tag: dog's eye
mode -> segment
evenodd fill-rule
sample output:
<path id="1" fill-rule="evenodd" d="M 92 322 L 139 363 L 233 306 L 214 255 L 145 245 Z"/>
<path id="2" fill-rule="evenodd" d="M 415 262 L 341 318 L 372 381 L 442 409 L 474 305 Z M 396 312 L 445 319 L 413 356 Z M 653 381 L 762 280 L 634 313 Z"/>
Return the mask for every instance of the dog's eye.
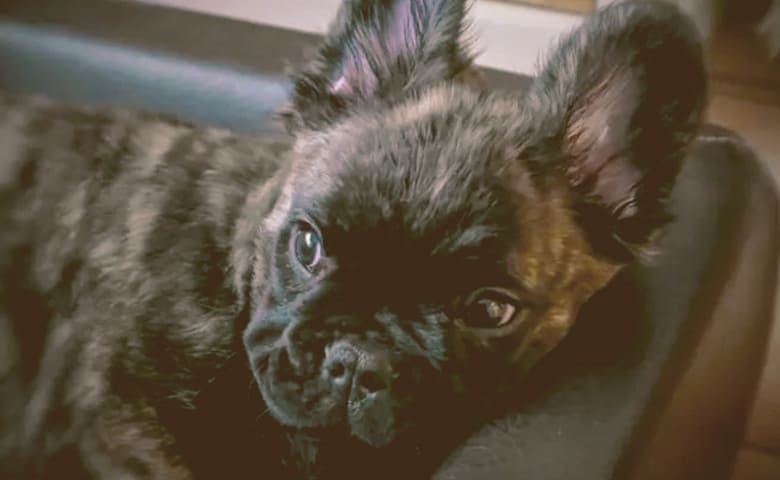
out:
<path id="1" fill-rule="evenodd" d="M 295 229 L 292 240 L 292 248 L 296 261 L 308 271 L 313 272 L 320 263 L 323 255 L 322 239 L 313 226 L 307 223 L 302 223 Z"/>
<path id="2" fill-rule="evenodd" d="M 514 299 L 498 291 L 489 289 L 478 291 L 471 295 L 467 301 L 462 306 L 460 316 L 461 320 L 468 326 L 474 328 L 496 328 L 504 326 L 510 323 L 517 313 L 518 308 Z"/>

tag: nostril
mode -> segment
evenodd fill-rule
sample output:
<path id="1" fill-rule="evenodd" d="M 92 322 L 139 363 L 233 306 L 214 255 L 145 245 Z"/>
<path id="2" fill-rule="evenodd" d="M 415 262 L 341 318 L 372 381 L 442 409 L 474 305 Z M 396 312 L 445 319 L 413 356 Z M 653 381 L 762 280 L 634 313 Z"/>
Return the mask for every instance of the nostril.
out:
<path id="1" fill-rule="evenodd" d="M 331 379 L 336 380 L 342 379 L 346 374 L 346 369 L 342 362 L 335 362 L 330 364 L 328 368 L 328 374 Z"/>
<path id="2" fill-rule="evenodd" d="M 339 388 L 345 388 L 352 383 L 353 376 L 357 359 L 356 354 L 353 347 L 349 345 L 338 345 L 326 347 L 323 363 L 321 367 L 323 377 L 335 386 Z"/>
<path id="3" fill-rule="evenodd" d="M 277 374 L 281 376 L 286 378 L 294 376 L 294 372 L 295 370 L 290 358 L 286 350 L 281 350 L 278 355 L 276 364 Z"/>
<path id="4" fill-rule="evenodd" d="M 369 393 L 374 393 L 388 388 L 388 381 L 381 375 L 377 372 L 368 370 L 361 372 L 357 380 L 358 386 L 366 392 Z"/>

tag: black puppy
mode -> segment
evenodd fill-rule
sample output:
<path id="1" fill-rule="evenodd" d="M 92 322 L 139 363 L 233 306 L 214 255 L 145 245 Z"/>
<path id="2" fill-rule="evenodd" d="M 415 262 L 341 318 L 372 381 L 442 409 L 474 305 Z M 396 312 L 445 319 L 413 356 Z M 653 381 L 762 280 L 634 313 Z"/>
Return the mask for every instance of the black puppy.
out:
<path id="1" fill-rule="evenodd" d="M 0 475 L 4 478 L 298 478 L 429 477 L 446 450 L 567 333 L 583 303 L 627 263 L 651 253 L 656 234 L 668 220 L 664 201 L 699 125 L 705 99 L 705 72 L 694 30 L 672 6 L 628 1 L 602 10 L 562 41 L 529 91 L 522 96 L 483 91 L 462 81 L 472 62 L 463 40 L 465 2 L 450 0 L 347 0 L 313 61 L 295 74 L 292 101 L 283 114 L 289 135 L 243 137 L 152 115 L 60 106 L 39 99 L 0 99 Z"/>

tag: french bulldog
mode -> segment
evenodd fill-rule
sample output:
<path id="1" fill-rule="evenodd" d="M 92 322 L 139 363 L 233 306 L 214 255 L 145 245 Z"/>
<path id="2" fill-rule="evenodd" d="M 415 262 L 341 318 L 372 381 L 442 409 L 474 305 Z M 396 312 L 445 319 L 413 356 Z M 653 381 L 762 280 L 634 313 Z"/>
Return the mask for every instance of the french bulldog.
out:
<path id="1" fill-rule="evenodd" d="M 195 478 L 430 478 L 447 451 L 501 403 L 507 391 L 522 387 L 523 375 L 558 344 L 575 321 L 580 307 L 625 265 L 651 257 L 660 231 L 670 221 L 665 200 L 700 124 L 706 100 L 706 74 L 696 30 L 672 5 L 628 0 L 599 11 L 556 45 L 530 88 L 522 94 L 493 91 L 463 80 L 474 67 L 467 38 L 466 2 L 458 0 L 346 0 L 311 61 L 292 73 L 293 92 L 281 115 L 285 131 L 250 136 L 196 126 L 164 115 L 59 104 L 40 98 L 0 96 L 0 478 L 190 479 Z"/>

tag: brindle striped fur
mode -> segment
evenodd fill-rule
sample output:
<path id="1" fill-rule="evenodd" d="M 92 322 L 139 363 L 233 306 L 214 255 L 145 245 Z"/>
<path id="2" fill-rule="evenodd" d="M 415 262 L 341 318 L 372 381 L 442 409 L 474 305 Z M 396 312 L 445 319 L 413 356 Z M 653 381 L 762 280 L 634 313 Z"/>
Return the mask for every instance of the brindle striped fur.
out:
<path id="1" fill-rule="evenodd" d="M 80 449 L 107 450 L 132 462 L 152 463 L 166 452 L 166 435 L 158 435 L 154 409 L 161 402 L 187 410 L 206 383 L 218 375 L 240 350 L 239 343 L 248 254 L 237 255 L 252 245 L 238 243 L 237 230 L 257 228 L 249 219 L 239 219 L 254 190 L 261 192 L 284 158 L 285 144 L 270 138 L 237 138 L 228 132 L 202 129 L 153 115 L 58 106 L 43 100 L 0 97 L 0 195 L 2 234 L 0 238 L 0 300 L 2 429 L 0 459 L 17 446 L 19 455 L 45 458 L 50 452 L 68 442 L 86 425 L 104 425 L 116 434 L 79 439 Z M 97 470 L 106 472 L 106 478 L 120 478 L 121 470 L 95 459 Z M 184 470 L 173 466 L 159 478 L 182 478 Z M 247 260 L 231 265 L 231 254 Z"/>

